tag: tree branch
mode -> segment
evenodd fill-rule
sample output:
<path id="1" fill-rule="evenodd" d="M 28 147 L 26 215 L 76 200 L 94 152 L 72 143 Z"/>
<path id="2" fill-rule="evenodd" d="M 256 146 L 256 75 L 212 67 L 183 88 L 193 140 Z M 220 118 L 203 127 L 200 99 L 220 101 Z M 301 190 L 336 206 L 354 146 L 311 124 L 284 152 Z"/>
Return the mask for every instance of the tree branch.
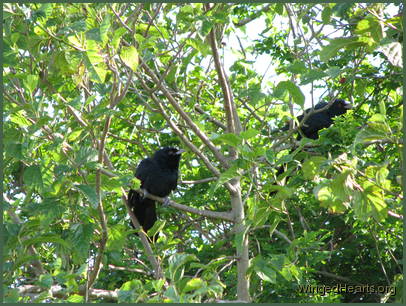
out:
<path id="1" fill-rule="evenodd" d="M 201 159 L 206 166 L 216 177 L 220 177 L 220 172 L 210 161 L 205 154 L 190 141 L 183 133 L 174 121 L 172 120 L 163 107 L 163 103 L 158 99 L 154 93 L 151 93 L 151 97 L 159 109 L 161 114 L 165 119 L 173 131 L 180 137 L 184 144 L 188 146 L 191 150 L 193 152 Z M 230 192 L 234 192 L 234 188 L 232 187 L 230 183 L 226 182 L 224 185 Z M 149 89 L 143 80 L 140 78 L 141 85 L 147 90 Z"/>
<path id="2" fill-rule="evenodd" d="M 253 15 L 239 21 L 233 24 L 237 27 L 240 27 L 245 25 L 259 17 L 262 13 L 267 12 L 269 11 L 272 5 L 274 5 L 273 3 L 271 4 L 269 4 L 263 7 L 258 11 L 254 13 L 253 14 Z"/>
<path id="3" fill-rule="evenodd" d="M 169 91 L 162 83 L 152 70 L 145 63 L 141 57 L 140 58 L 141 66 L 144 70 L 149 76 L 156 85 L 162 92 L 176 111 L 193 131 L 206 145 L 213 153 L 222 166 L 227 169 L 229 168 L 229 164 L 227 160 L 223 154 L 219 150 L 208 137 L 193 121 L 190 117 L 183 109 Z M 152 91 L 149 89 L 150 93 Z"/>
<path id="4" fill-rule="evenodd" d="M 102 235 L 99 247 L 97 256 L 94 264 L 93 269 L 89 275 L 87 282 L 87 289 L 91 288 L 99 273 L 101 268 L 101 263 L 102 257 L 104 252 L 108 237 L 107 220 L 104 210 L 101 193 L 101 171 L 99 168 L 96 172 L 96 192 L 98 200 L 98 209 L 100 221 L 102 229 Z M 101 166 L 103 163 L 104 151 L 106 138 L 111 122 L 111 116 L 108 116 L 105 123 L 103 133 L 99 142 L 98 155 L 98 161 Z"/>
<path id="5" fill-rule="evenodd" d="M 180 204 L 172 200 L 169 200 L 169 205 L 177 209 L 191 213 L 211 218 L 225 220 L 225 221 L 234 222 L 234 217 L 232 213 L 230 212 L 219 212 L 207 210 L 202 210 L 198 209 L 185 205 Z M 161 203 L 164 203 L 165 199 L 148 193 L 146 197 Z M 142 190 L 135 190 L 139 193 L 143 195 L 144 194 Z"/>
<path id="6" fill-rule="evenodd" d="M 203 115 L 205 115 L 208 120 L 212 122 L 216 125 L 224 130 L 227 130 L 227 128 L 223 123 L 216 119 L 211 116 L 204 111 L 200 106 L 201 105 L 195 104 L 194 107 L 197 112 Z"/>
<path id="7" fill-rule="evenodd" d="M 198 180 L 191 181 L 185 180 L 183 180 L 178 183 L 183 184 L 197 184 L 204 183 L 217 180 L 219 178 L 215 177 L 211 177 L 207 178 Z"/>
<path id="8" fill-rule="evenodd" d="M 40 286 L 32 285 L 22 285 L 17 288 L 18 292 L 20 296 L 30 296 L 34 299 L 43 292 L 48 291 L 52 297 L 64 299 L 70 296 L 72 294 L 67 292 L 67 289 L 62 287 L 58 285 L 54 285 L 48 289 Z M 117 291 L 97 289 L 89 289 L 89 297 L 96 299 L 104 299 L 110 301 L 118 301 L 118 293 Z M 84 296 L 86 290 L 84 286 L 80 286 L 77 294 Z"/>
<path id="9" fill-rule="evenodd" d="M 132 223 L 137 230 L 139 230 L 138 233 L 149 261 L 152 264 L 154 272 L 155 279 L 160 279 L 164 277 L 161 266 L 159 261 L 154 255 L 151 246 L 149 242 L 149 239 L 145 232 L 144 232 L 137 219 L 128 203 L 128 199 L 127 199 L 125 190 L 121 187 L 122 195 L 122 199 L 126 207 Z"/>

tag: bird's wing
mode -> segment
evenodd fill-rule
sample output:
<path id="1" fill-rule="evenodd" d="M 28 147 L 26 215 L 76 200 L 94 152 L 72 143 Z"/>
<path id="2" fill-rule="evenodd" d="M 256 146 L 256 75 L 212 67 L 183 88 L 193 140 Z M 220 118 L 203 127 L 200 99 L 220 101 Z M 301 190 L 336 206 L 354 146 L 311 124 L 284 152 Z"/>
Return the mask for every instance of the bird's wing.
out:
<path id="1" fill-rule="evenodd" d="M 330 117 L 327 112 L 323 111 L 324 112 L 317 113 L 309 116 L 305 122 L 301 129 L 305 136 L 311 138 L 315 139 L 314 137 L 318 138 L 317 137 L 317 132 L 322 129 L 325 128 L 329 127 L 331 125 L 332 121 Z"/>
<path id="2" fill-rule="evenodd" d="M 136 170 L 135 177 L 137 177 L 141 182 L 142 183 L 147 180 L 148 176 L 154 171 L 152 170 L 156 168 L 155 162 L 150 158 L 145 158 L 147 159 L 142 160 L 138 166 Z"/>

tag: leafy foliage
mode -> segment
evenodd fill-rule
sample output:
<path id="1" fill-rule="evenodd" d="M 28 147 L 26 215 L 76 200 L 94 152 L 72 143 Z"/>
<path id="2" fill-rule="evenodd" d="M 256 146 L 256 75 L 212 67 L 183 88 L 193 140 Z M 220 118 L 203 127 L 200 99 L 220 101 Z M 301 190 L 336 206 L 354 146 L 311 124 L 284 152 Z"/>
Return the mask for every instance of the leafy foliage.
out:
<path id="1" fill-rule="evenodd" d="M 402 302 L 402 196 L 402 83 L 402 4 L 392 5 L 400 14 L 394 14 L 382 4 L 329 3 L 319 4 L 250 4 L 154 3 L 7 3 L 3 5 L 4 168 L 4 277 L 6 302 L 170 302 L 207 302 L 236 299 L 240 278 L 236 253 L 243 252 L 246 240 L 250 262 L 247 274 L 252 302 Z M 169 207 L 158 207 L 159 220 L 151 231 L 162 231 L 150 254 L 131 227 L 123 197 L 128 189 L 139 187 L 139 181 L 133 179 L 133 173 L 139 161 L 160 147 L 169 145 L 190 148 L 182 157 L 180 184 L 172 199 L 180 204 L 203 210 L 231 212 L 233 199 L 226 186 L 238 180 L 245 212 L 239 233 L 231 222 Z M 337 96 L 350 101 L 356 106 L 344 116 L 335 118 L 334 126 L 321 131 L 319 140 L 303 139 L 297 144 L 292 130 L 285 133 L 274 132 L 304 108 Z M 216 65 L 221 65 L 230 85 L 242 131 L 238 134 L 230 130 L 221 75 Z M 384 286 L 397 292 L 342 291 L 324 295 L 322 291 L 304 292 L 304 286 L 333 286 L 337 284 Z M 88 296 L 84 289 L 99 258 L 102 265 Z M 150 256 L 159 260 L 164 275 L 157 280 Z M 287 169 L 282 176 L 276 178 L 276 169 L 282 165 Z M 222 61 L 213 61 L 216 45 Z M 272 75 L 259 68 L 258 63 L 272 69 Z M 215 176 L 208 163 L 219 171 Z M 291 176 L 286 185 L 283 178 Z M 252 36 L 253 27 L 258 35 Z"/>

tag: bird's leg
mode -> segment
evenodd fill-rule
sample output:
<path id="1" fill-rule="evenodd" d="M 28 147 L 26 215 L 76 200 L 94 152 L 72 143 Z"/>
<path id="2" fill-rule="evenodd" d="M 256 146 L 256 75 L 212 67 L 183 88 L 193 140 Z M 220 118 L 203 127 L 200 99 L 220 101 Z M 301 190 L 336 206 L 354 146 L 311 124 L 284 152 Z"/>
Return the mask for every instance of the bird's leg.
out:
<path id="1" fill-rule="evenodd" d="M 167 197 L 164 198 L 163 206 L 169 206 L 170 201 L 171 200 Z"/>

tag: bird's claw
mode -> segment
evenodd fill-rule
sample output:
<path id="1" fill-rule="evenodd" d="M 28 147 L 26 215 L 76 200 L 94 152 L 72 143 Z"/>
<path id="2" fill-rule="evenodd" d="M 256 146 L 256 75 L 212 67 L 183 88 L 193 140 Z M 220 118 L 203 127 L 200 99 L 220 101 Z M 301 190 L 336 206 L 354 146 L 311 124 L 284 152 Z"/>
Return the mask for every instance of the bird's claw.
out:
<path id="1" fill-rule="evenodd" d="M 163 206 L 169 206 L 170 202 L 170 199 L 167 197 L 165 197 L 163 202 Z"/>

